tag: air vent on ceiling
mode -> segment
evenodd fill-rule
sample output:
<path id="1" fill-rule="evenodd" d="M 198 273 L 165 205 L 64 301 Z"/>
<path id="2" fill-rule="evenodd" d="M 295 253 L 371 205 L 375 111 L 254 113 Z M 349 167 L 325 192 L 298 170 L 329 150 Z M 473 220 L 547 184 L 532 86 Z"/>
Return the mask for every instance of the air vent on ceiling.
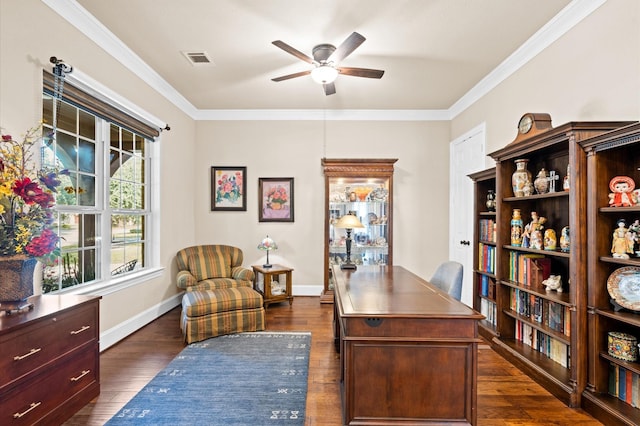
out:
<path id="1" fill-rule="evenodd" d="M 198 51 L 191 52 L 182 52 L 192 65 L 196 66 L 205 65 L 213 65 L 215 64 L 211 61 L 206 52 Z"/>

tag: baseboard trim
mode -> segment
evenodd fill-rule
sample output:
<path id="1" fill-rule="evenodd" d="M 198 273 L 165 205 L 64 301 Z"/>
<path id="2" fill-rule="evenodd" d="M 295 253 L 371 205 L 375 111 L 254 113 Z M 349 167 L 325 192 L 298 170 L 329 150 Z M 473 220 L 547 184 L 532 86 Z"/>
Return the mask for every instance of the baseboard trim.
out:
<path id="1" fill-rule="evenodd" d="M 117 325 L 105 331 L 100 334 L 100 351 L 102 352 L 154 320 L 181 304 L 183 294 L 179 293 L 164 301 Z M 179 327 L 178 323 L 175 327 Z"/>

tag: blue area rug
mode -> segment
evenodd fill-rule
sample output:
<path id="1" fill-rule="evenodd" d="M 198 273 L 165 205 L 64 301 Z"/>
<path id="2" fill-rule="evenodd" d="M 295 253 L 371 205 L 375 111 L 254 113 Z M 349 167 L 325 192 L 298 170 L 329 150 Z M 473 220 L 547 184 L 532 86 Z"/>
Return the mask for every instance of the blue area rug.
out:
<path id="1" fill-rule="evenodd" d="M 106 425 L 253 425 L 304 425 L 311 336 L 309 332 L 289 333 L 254 332 L 222 336 L 189 345 L 162 371 L 114 416 L 109 421 Z"/>

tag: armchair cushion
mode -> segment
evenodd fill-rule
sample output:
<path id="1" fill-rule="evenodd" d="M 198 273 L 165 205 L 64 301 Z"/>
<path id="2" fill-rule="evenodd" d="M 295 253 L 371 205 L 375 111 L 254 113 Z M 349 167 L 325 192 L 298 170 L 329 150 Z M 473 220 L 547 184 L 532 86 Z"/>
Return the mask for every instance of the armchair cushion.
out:
<path id="1" fill-rule="evenodd" d="M 188 291 L 207 290 L 235 287 L 252 287 L 254 276 L 253 270 L 242 267 L 243 255 L 241 248 L 226 245 L 199 245 L 185 248 L 177 252 L 176 261 L 178 271 L 176 284 L 180 288 Z"/>
<path id="2" fill-rule="evenodd" d="M 215 278 L 227 278 L 231 277 L 231 258 L 228 252 L 214 252 L 207 256 L 199 256 L 193 255 L 188 257 L 188 267 L 192 274 L 196 279 L 198 281 Z"/>

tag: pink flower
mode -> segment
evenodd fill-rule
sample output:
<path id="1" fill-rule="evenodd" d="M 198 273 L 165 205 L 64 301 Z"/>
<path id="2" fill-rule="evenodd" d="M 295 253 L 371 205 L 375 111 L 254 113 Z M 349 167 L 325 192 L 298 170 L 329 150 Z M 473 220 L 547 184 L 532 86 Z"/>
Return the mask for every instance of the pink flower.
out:
<path id="1" fill-rule="evenodd" d="M 40 236 L 32 238 L 25 248 L 26 252 L 35 257 L 43 256 L 51 252 L 55 249 L 58 242 L 58 237 L 52 230 L 47 228 L 43 230 Z"/>
<path id="2" fill-rule="evenodd" d="M 19 196 L 28 204 L 32 204 L 37 203 L 38 197 L 42 197 L 43 191 L 39 186 L 37 182 L 33 182 L 29 177 L 25 177 L 25 178 L 15 181 L 12 188 L 15 194 Z"/>

